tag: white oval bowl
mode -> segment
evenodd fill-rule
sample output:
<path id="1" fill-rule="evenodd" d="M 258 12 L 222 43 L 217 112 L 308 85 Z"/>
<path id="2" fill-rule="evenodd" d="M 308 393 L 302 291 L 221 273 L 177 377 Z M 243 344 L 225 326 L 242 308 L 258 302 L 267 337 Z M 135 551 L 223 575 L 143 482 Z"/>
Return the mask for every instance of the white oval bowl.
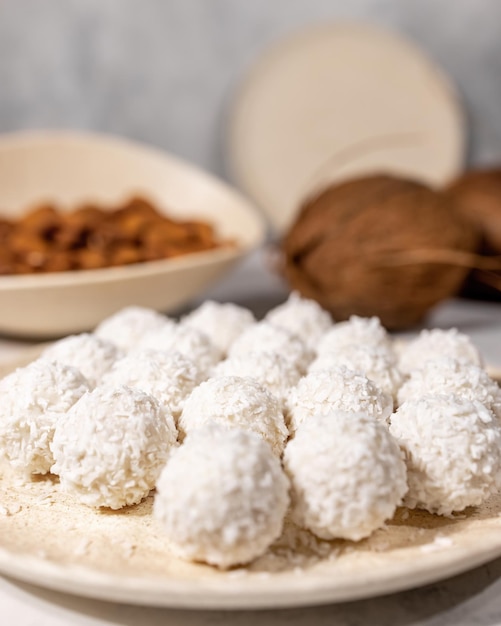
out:
<path id="1" fill-rule="evenodd" d="M 19 215 L 38 203 L 52 201 L 68 209 L 87 201 L 114 207 L 136 193 L 144 196 L 173 217 L 199 219 L 212 223 L 221 237 L 235 240 L 236 247 L 197 253 L 170 259 L 102 269 L 0 277 L 0 333 L 28 337 L 50 337 L 91 329 L 102 319 L 127 305 L 136 304 L 168 312 L 186 303 L 215 280 L 230 269 L 245 255 L 262 242 L 265 232 L 264 222 L 253 205 L 239 193 L 201 170 L 163 152 L 123 139 L 88 133 L 49 131 L 7 134 L 0 138 L 0 213 L 12 217 Z"/>

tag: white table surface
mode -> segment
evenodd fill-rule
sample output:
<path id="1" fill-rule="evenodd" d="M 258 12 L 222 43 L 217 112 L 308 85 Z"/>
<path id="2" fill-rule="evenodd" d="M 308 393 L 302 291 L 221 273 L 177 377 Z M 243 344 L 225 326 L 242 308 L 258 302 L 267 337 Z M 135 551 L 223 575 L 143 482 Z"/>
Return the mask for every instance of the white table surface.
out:
<path id="1" fill-rule="evenodd" d="M 293 626 L 405 626 L 409 625 L 444 626 L 501 626 L 501 558 L 489 564 L 451 579 L 422 588 L 388 596 L 350 603 L 311 608 L 257 612 L 193 611 L 147 608 L 95 601 L 53 592 L 0 577 L 0 626 L 164 626 L 250 626 L 258 623 L 262 626 L 287 624 Z M 427 321 L 427 326 L 456 327 L 470 335 L 483 353 L 488 363 L 501 367 L 501 304 L 460 301 L 452 301 L 439 306 Z M 259 316 L 286 297 L 286 290 L 283 284 L 267 270 L 267 256 L 259 252 L 251 257 L 232 274 L 205 295 L 221 300 L 230 300 L 250 306 Z M 32 344 L 0 338 L 0 362 L 12 359 Z"/>

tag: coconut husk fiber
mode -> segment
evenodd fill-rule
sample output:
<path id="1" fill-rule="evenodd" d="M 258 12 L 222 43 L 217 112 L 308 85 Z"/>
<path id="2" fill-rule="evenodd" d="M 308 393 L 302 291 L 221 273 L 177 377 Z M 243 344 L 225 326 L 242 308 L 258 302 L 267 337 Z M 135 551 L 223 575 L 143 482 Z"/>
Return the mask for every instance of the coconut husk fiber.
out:
<path id="1" fill-rule="evenodd" d="M 455 210 L 448 195 L 413 181 L 386 175 L 374 175 L 331 186 L 306 201 L 282 243 L 284 255 L 284 273 L 291 286 L 306 297 L 315 299 L 339 321 L 353 314 L 364 316 L 378 315 L 387 328 L 400 329 L 416 325 L 435 304 L 457 293 L 474 263 L 480 240 L 479 231 L 472 221 Z"/>
<path id="2" fill-rule="evenodd" d="M 489 257 L 501 255 L 501 167 L 496 168 L 472 170 L 465 173 L 452 183 L 447 190 L 457 208 L 462 214 L 475 223 L 481 232 L 482 239 L 480 251 L 482 255 Z M 469 274 L 461 294 L 471 297 L 501 301 L 501 271 L 475 269 Z"/>

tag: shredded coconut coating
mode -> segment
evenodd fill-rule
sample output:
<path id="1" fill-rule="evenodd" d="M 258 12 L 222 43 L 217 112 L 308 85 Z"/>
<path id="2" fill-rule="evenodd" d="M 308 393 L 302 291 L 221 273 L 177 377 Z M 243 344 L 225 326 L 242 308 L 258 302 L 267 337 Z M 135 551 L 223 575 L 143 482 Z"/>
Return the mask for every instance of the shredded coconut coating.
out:
<path id="1" fill-rule="evenodd" d="M 178 423 L 180 433 L 188 434 L 210 423 L 217 423 L 228 428 L 240 428 L 254 432 L 268 442 L 273 450 L 278 456 L 282 454 L 288 434 L 283 414 L 278 400 L 263 387 L 253 379 L 230 376 L 210 379 L 195 389 L 186 401 Z"/>
<path id="2" fill-rule="evenodd" d="M 62 489 L 71 494 L 81 503 L 94 507 L 106 507 L 117 509 L 140 502 L 153 488 L 171 450 L 176 444 L 176 432 L 172 418 L 168 420 L 156 400 L 141 390 L 124 387 L 107 387 L 101 386 L 83 396 L 68 412 L 65 418 L 58 423 L 51 447 L 55 461 L 51 471 L 59 476 Z"/>
<path id="3" fill-rule="evenodd" d="M 298 385 L 291 390 L 288 402 L 288 413 L 290 430 L 294 432 L 300 426 L 317 415 L 329 414 L 335 416 L 338 411 L 349 413 L 363 413 L 385 424 L 389 424 L 389 419 L 393 411 L 393 400 L 391 395 L 380 390 L 376 384 L 363 375 L 342 366 L 333 369 L 313 371 L 299 381 Z"/>
<path id="4" fill-rule="evenodd" d="M 251 352 L 233 356 L 218 364 L 214 371 L 214 377 L 229 376 L 235 376 L 254 379 L 279 399 L 284 407 L 290 391 L 300 380 L 301 374 L 295 365 L 287 360 L 281 355 L 269 352 Z"/>
<path id="5" fill-rule="evenodd" d="M 480 353 L 469 337 L 454 328 L 449 330 L 434 329 L 421 331 L 418 337 L 402 347 L 400 352 L 399 369 L 408 375 L 412 370 L 423 368 L 429 360 L 444 357 L 449 357 L 469 362 L 482 367 L 483 363 Z"/>
<path id="6" fill-rule="evenodd" d="M 54 463 L 50 447 L 58 421 L 65 419 L 65 414 L 80 397 L 90 389 L 90 384 L 77 369 L 58 362 L 51 362 L 43 357 L 22 368 L 18 369 L 0 381 L 0 458 L 4 458 L 15 468 L 28 474 L 46 474 Z"/>
<path id="7" fill-rule="evenodd" d="M 262 321 L 248 328 L 232 345 L 229 352 L 229 356 L 231 357 L 251 352 L 270 352 L 281 355 L 296 366 L 301 373 L 305 373 L 314 355 L 313 351 L 297 336 L 285 329 L 274 325 L 266 321 Z"/>
<path id="8" fill-rule="evenodd" d="M 301 338 L 310 349 L 315 350 L 320 339 L 331 327 L 333 322 L 330 314 L 325 310 L 315 301 L 310 299 L 302 298 L 298 292 L 292 292 L 287 301 L 271 310 L 266 316 L 266 320 L 276 326 L 282 327 Z"/>
<path id="9" fill-rule="evenodd" d="M 206 334 L 194 328 L 181 325 L 167 325 L 158 330 L 153 331 L 145 335 L 139 343 L 139 348 L 171 352 L 176 351 L 193 361 L 204 379 L 210 376 L 213 368 L 222 358 L 222 353 L 210 340 Z"/>
<path id="10" fill-rule="evenodd" d="M 97 385 L 105 373 L 111 368 L 115 361 L 123 356 L 122 351 L 117 348 L 115 344 L 89 333 L 83 333 L 76 335 L 71 335 L 54 343 L 43 352 L 44 357 L 53 361 L 57 361 L 76 368 L 82 373 L 93 386 Z"/>
<path id="11" fill-rule="evenodd" d="M 433 513 L 448 515 L 455 511 L 461 511 L 467 507 L 479 505 L 501 487 L 501 426 L 491 411 L 478 402 L 462 399 L 454 395 L 430 395 L 404 402 L 391 418 L 390 432 L 397 440 L 406 457 L 409 490 L 404 503 L 410 508 L 421 508 Z"/>
<path id="12" fill-rule="evenodd" d="M 201 306 L 183 318 L 181 323 L 205 333 L 216 347 L 225 355 L 232 344 L 245 330 L 256 322 L 254 315 L 250 310 L 232 303 L 220 303 L 208 300 L 204 302 Z"/>
<path id="13" fill-rule="evenodd" d="M 308 529 L 322 539 L 342 538 L 357 541 L 366 537 L 383 526 L 386 520 L 392 518 L 407 490 L 405 465 L 399 448 L 386 427 L 369 416 L 359 413 L 332 412 L 332 414 L 318 415 L 305 422 L 287 445 L 284 455 L 284 466 L 291 482 L 292 519 L 299 525 Z"/>
<path id="14" fill-rule="evenodd" d="M 403 375 L 398 368 L 393 353 L 382 346 L 366 346 L 351 344 L 346 346 L 337 352 L 328 352 L 320 354 L 310 366 L 310 372 L 342 366 L 362 374 L 371 380 L 383 391 L 389 394 L 395 399 L 399 389 L 404 381 Z"/>
<path id="15" fill-rule="evenodd" d="M 229 430 L 211 424 L 188 436 L 185 442 L 170 457 L 158 481 L 154 513 L 163 525 L 172 551 L 180 558 L 205 562 L 223 568 L 246 563 L 264 553 L 270 544 L 280 536 L 286 511 L 289 503 L 288 490 L 289 484 L 278 459 L 257 435 L 239 429 Z"/>
<path id="16" fill-rule="evenodd" d="M 342 350 L 348 346 L 352 345 L 380 347 L 391 352 L 392 348 L 392 342 L 385 328 L 382 326 L 379 317 L 374 317 L 366 318 L 353 315 L 347 321 L 337 323 L 326 333 L 322 337 L 317 347 L 317 351 L 319 355 L 331 352 L 335 353 Z"/>
<path id="17" fill-rule="evenodd" d="M 474 364 L 447 357 L 444 357 L 428 361 L 425 368 L 412 371 L 409 378 L 400 389 L 398 393 L 398 401 L 401 405 L 404 401 L 427 395 L 454 394 L 461 398 L 468 400 L 475 400 L 483 404 L 495 414 L 497 418 L 501 420 L 501 388 L 495 381 L 491 379 L 485 370 Z"/>
<path id="18" fill-rule="evenodd" d="M 112 368 L 104 377 L 102 381 L 102 385 L 115 386 L 122 385 L 139 389 L 152 396 L 158 401 L 161 407 L 166 407 L 176 420 L 179 417 L 186 399 L 202 379 L 201 374 L 198 369 L 192 361 L 180 353 L 138 349 L 130 352 L 127 356 L 116 362 Z"/>
<path id="19" fill-rule="evenodd" d="M 147 333 L 160 328 L 166 324 L 173 325 L 173 321 L 152 309 L 138 306 L 130 306 L 122 309 L 113 315 L 102 321 L 95 329 L 94 334 L 101 338 L 109 341 L 126 351 L 130 350 L 136 347 L 141 338 Z"/>

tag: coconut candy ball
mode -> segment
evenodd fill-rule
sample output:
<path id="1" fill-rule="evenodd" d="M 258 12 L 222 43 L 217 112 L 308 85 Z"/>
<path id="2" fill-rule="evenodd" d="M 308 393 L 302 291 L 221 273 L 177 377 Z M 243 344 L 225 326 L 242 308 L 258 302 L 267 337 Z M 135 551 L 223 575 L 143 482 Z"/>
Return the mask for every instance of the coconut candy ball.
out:
<path id="1" fill-rule="evenodd" d="M 231 357 L 251 352 L 270 352 L 281 355 L 296 366 L 301 373 L 305 373 L 309 364 L 312 361 L 314 354 L 299 337 L 284 328 L 276 326 L 266 321 L 262 321 L 250 327 L 234 342 L 229 351 L 229 356 Z"/>
<path id="2" fill-rule="evenodd" d="M 301 297 L 298 292 L 293 291 L 286 302 L 274 308 L 267 314 L 265 319 L 272 324 L 284 328 L 299 337 L 310 349 L 314 350 L 322 336 L 329 330 L 333 322 L 330 314 L 326 311 L 314 300 Z"/>
<path id="3" fill-rule="evenodd" d="M 171 450 L 176 444 L 176 432 L 172 418 L 168 419 L 156 400 L 139 389 L 100 386 L 83 396 L 58 423 L 51 447 L 55 462 L 51 471 L 59 476 L 62 489 L 73 496 L 79 502 L 94 507 L 106 507 L 117 509 L 140 502 L 153 488 Z"/>
<path id="4" fill-rule="evenodd" d="M 322 336 L 321 340 L 317 346 L 317 353 L 320 355 L 331 352 L 336 353 L 353 344 L 363 346 L 367 346 L 380 347 L 392 352 L 392 342 L 386 330 L 382 325 L 378 317 L 372 317 L 366 318 L 353 315 L 347 321 L 338 323 L 332 326 L 330 330 Z"/>
<path id="5" fill-rule="evenodd" d="M 78 370 L 70 366 L 40 358 L 27 366 L 16 370 L 0 381 L 0 457 L 4 458 L 15 468 L 29 474 L 46 474 L 53 464 L 53 457 L 50 448 L 56 425 L 61 420 L 67 419 L 65 414 L 79 398 L 91 388 L 88 382 Z"/>
<path id="6" fill-rule="evenodd" d="M 383 392 L 370 380 L 365 376 L 342 366 L 334 369 L 313 371 L 299 381 L 298 385 L 290 392 L 288 403 L 288 414 L 291 430 L 295 431 L 305 423 L 317 415 L 324 414 L 335 416 L 338 411 L 349 413 L 363 413 L 387 425 L 393 410 L 393 400 L 390 394 Z"/>
<path id="7" fill-rule="evenodd" d="M 482 358 L 478 350 L 471 340 L 466 334 L 460 333 L 456 328 L 448 330 L 435 329 L 421 331 L 418 337 L 402 347 L 400 353 L 399 367 L 401 371 L 407 374 L 413 371 L 424 367 L 427 361 L 445 356 L 472 363 L 479 366 L 483 366 Z"/>
<path id="8" fill-rule="evenodd" d="M 425 395 L 454 394 L 461 398 L 480 402 L 493 412 L 501 421 L 501 389 L 497 383 L 491 379 L 485 370 L 474 364 L 447 357 L 442 357 L 428 361 L 425 368 L 412 371 L 409 378 L 398 391 L 398 401 L 400 405 L 407 400 L 421 397 Z"/>
<path id="9" fill-rule="evenodd" d="M 138 306 L 130 306 L 122 309 L 116 313 L 102 321 L 95 329 L 94 334 L 101 338 L 113 343 L 123 350 L 127 351 L 136 347 L 141 338 L 148 332 L 161 328 L 165 325 L 172 325 L 175 323 L 165 316 L 151 309 Z"/>
<path id="10" fill-rule="evenodd" d="M 254 432 L 264 439 L 278 456 L 282 454 L 288 433 L 283 414 L 278 400 L 263 387 L 253 379 L 228 376 L 210 379 L 195 389 L 186 401 L 178 423 L 180 433 L 188 434 L 203 427 L 209 423 L 218 423 L 227 428 L 239 428 Z"/>
<path id="11" fill-rule="evenodd" d="M 295 365 L 285 359 L 282 355 L 269 352 L 250 352 L 233 356 L 219 363 L 214 370 L 214 377 L 229 376 L 235 376 L 254 379 L 281 401 L 283 407 L 290 391 L 300 380 L 301 374 Z"/>
<path id="12" fill-rule="evenodd" d="M 356 541 L 361 540 L 383 526 L 386 520 L 392 518 L 396 509 L 401 503 L 407 489 L 405 464 L 398 446 L 385 426 L 364 413 L 346 413 L 337 411 L 330 414 L 318 415 L 304 422 L 292 440 L 287 444 L 284 455 L 284 466 L 291 482 L 291 512 L 293 521 L 324 539 L 340 538 Z"/>
<path id="13" fill-rule="evenodd" d="M 179 417 L 186 399 L 202 379 L 200 372 L 192 361 L 180 353 L 138 349 L 130 352 L 127 356 L 117 361 L 103 379 L 101 384 L 109 386 L 126 386 L 140 389 L 155 398 L 159 403 L 161 407 L 166 407 L 176 420 Z"/>
<path id="14" fill-rule="evenodd" d="M 396 399 L 398 390 L 403 383 L 403 377 L 396 364 L 394 355 L 385 348 L 380 346 L 360 345 L 351 344 L 346 346 L 338 352 L 328 352 L 320 354 L 310 366 L 310 372 L 342 366 L 362 374 L 371 380 L 383 391 Z"/>
<path id="15" fill-rule="evenodd" d="M 68 336 L 56 342 L 43 351 L 43 356 L 47 359 L 60 362 L 78 369 L 93 386 L 97 385 L 103 376 L 123 354 L 113 343 L 88 333 Z"/>
<path id="16" fill-rule="evenodd" d="M 219 303 L 211 300 L 205 302 L 195 310 L 183 318 L 182 324 L 196 329 L 206 334 L 212 342 L 223 354 L 227 354 L 230 346 L 241 333 L 256 322 L 254 315 L 250 310 L 232 303 Z"/>
<path id="17" fill-rule="evenodd" d="M 431 395 L 405 401 L 392 417 L 390 431 L 405 454 L 408 472 L 409 489 L 404 503 L 410 508 L 418 508 L 442 515 L 449 515 L 456 511 L 461 511 L 467 507 L 479 505 L 501 487 L 501 426 L 491 411 L 479 402 L 462 399 L 454 395 Z"/>
<path id="18" fill-rule="evenodd" d="M 162 524 L 173 552 L 180 558 L 204 562 L 224 568 L 246 563 L 264 553 L 270 544 L 280 536 L 284 517 L 289 503 L 288 490 L 289 484 L 278 459 L 260 437 L 253 433 L 239 429 L 231 430 L 212 424 L 188 435 L 187 439 L 170 457 L 157 483 L 154 513 Z"/>
<path id="19" fill-rule="evenodd" d="M 156 350 L 170 352 L 176 351 L 193 361 L 204 379 L 210 375 L 214 366 L 221 360 L 222 354 L 218 348 L 212 343 L 207 335 L 194 328 L 181 325 L 166 325 L 159 330 L 155 330 L 145 335 L 139 342 L 138 347 L 142 349 Z"/>

